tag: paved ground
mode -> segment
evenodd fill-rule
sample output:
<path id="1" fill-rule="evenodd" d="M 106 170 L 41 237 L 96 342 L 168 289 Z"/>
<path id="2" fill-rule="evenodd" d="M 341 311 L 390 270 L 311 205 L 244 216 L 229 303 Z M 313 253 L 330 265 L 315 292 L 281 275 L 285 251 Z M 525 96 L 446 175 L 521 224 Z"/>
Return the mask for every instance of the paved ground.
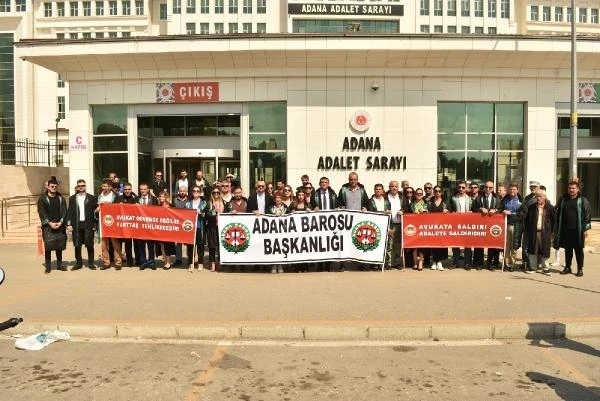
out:
<path id="1" fill-rule="evenodd" d="M 24 333 L 59 327 L 75 336 L 187 338 L 282 338 L 311 340 L 344 339 L 369 339 L 373 340 L 420 339 L 520 338 L 546 336 L 600 336 L 600 255 L 587 253 L 584 277 L 501 272 L 452 270 L 442 271 L 407 271 L 282 274 L 188 272 L 184 269 L 140 271 L 136 268 L 122 270 L 61 272 L 53 270 L 48 276 L 43 274 L 42 259 L 33 245 L 0 245 L 1 264 L 8 276 L 0 289 L 0 317 L 22 316 L 26 322 L 11 332 Z M 67 252 L 64 260 L 72 260 L 72 253 Z"/>

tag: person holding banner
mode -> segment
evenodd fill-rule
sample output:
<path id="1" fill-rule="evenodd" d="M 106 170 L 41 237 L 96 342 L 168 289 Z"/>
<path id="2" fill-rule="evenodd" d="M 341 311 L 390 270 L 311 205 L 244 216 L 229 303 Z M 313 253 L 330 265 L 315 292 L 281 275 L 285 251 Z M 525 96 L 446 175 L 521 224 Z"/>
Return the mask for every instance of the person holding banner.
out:
<path id="1" fill-rule="evenodd" d="M 197 185 L 193 185 L 191 190 L 192 198 L 186 203 L 186 208 L 197 210 L 197 222 L 195 238 L 195 244 L 187 244 L 188 271 L 192 274 L 194 267 L 198 270 L 203 270 L 203 263 L 205 247 L 205 235 L 204 212 L 206 205 L 206 203 L 203 198 L 203 189 Z M 241 195 L 241 188 L 237 188 L 234 192 L 239 190 Z M 194 258 L 196 255 L 197 262 L 194 263 Z"/>
<path id="2" fill-rule="evenodd" d="M 206 240 L 209 252 L 209 262 L 211 265 L 211 272 L 215 272 L 219 263 L 219 243 L 218 220 L 218 214 L 226 212 L 226 207 L 225 203 L 221 198 L 221 193 L 219 187 L 213 187 L 210 197 L 204 209 L 204 213 L 206 226 Z"/>
<path id="3" fill-rule="evenodd" d="M 390 202 L 385 195 L 383 184 L 378 183 L 374 185 L 374 195 L 368 200 L 367 207 L 367 211 L 381 213 L 386 215 L 391 216 L 391 206 Z M 380 269 L 375 265 L 373 265 L 372 270 L 376 271 Z M 388 236 L 392 235 L 391 234 L 389 228 L 388 230 Z M 386 264 L 386 262 L 384 259 L 384 269 Z M 388 260 L 387 263 L 389 266 L 390 262 Z"/>
<path id="4" fill-rule="evenodd" d="M 154 270 L 156 269 L 155 264 L 155 246 L 154 241 L 141 239 L 138 242 L 138 252 L 140 260 L 140 270 L 143 270 L 148 267 Z M 158 199 L 154 196 L 150 194 L 148 184 L 142 182 L 139 186 L 139 196 L 138 201 L 140 205 L 144 207 L 149 206 L 158 206 Z"/>
<path id="5" fill-rule="evenodd" d="M 188 187 L 179 187 L 177 195 L 174 200 L 173 205 L 176 208 L 186 208 L 186 205 L 189 199 L 188 192 Z M 182 266 L 182 243 L 175 243 L 175 259 L 174 266 Z"/>
<path id="6" fill-rule="evenodd" d="M 171 266 L 171 255 L 175 254 L 175 244 L 172 242 L 167 242 L 161 241 L 156 244 L 158 250 L 157 255 L 160 251 L 160 255 L 162 255 L 163 263 L 163 270 L 169 270 Z M 171 195 L 167 192 L 162 192 L 164 193 L 159 194 L 158 199 L 159 205 L 165 208 L 170 208 L 171 204 L 169 200 Z"/>
<path id="7" fill-rule="evenodd" d="M 389 188 L 385 195 L 390 204 L 390 212 L 391 219 L 388 231 L 388 238 L 386 250 L 385 267 L 386 269 L 390 269 L 394 267 L 400 268 L 402 264 L 401 258 L 402 246 L 402 240 L 401 217 L 403 213 L 402 201 L 403 199 L 402 195 L 399 190 L 400 189 L 398 181 L 393 180 L 389 182 L 388 188 Z"/>
<path id="8" fill-rule="evenodd" d="M 276 190 L 274 198 L 274 203 L 270 209 L 267 213 L 275 216 L 282 216 L 289 213 L 289 209 L 287 207 L 283 202 L 281 192 L 277 191 Z M 271 271 L 272 274 L 280 273 L 284 273 L 284 269 L 282 264 L 276 264 L 272 266 Z"/>
<path id="9" fill-rule="evenodd" d="M 425 194 L 421 188 L 417 188 L 415 191 L 415 199 L 410 205 L 412 213 L 417 214 L 426 213 L 428 212 L 427 203 L 423 198 Z M 422 248 L 414 248 L 413 253 L 414 269 L 421 271 L 423 270 L 424 254 Z"/>
<path id="10" fill-rule="evenodd" d="M 494 192 L 494 183 L 491 181 L 486 181 L 484 185 L 484 192 L 479 196 L 477 198 L 473 204 L 473 212 L 479 213 L 483 216 L 490 216 L 495 214 L 500 211 L 501 201 Z M 491 271 L 498 265 L 498 259 L 499 249 L 489 248 L 487 250 L 487 269 Z M 474 263 L 477 269 L 480 270 L 483 264 L 484 256 L 484 248 L 475 248 L 474 253 Z"/>
<path id="11" fill-rule="evenodd" d="M 114 257 L 114 261 L 116 270 L 121 270 L 122 257 L 121 248 L 118 238 L 110 237 L 110 238 L 102 236 L 100 232 L 101 242 L 101 250 L 103 265 L 99 270 L 106 270 L 110 268 L 109 243 L 112 243 Z M 99 213 L 101 204 L 117 203 L 121 202 L 120 196 L 112 191 L 113 180 L 107 178 L 102 181 L 102 190 L 97 199 L 97 205 L 96 212 Z"/>
<path id="12" fill-rule="evenodd" d="M 501 206 L 502 213 L 507 216 L 507 226 L 504 255 L 504 264 L 507 268 L 509 272 L 513 271 L 516 260 L 517 249 L 519 249 L 521 245 L 522 229 L 521 216 L 519 213 L 522 203 L 522 197 L 518 192 L 518 188 L 516 184 L 510 184 L 507 191 L 507 195 L 502 199 Z"/>
<path id="13" fill-rule="evenodd" d="M 466 181 L 458 181 L 457 194 L 451 198 L 451 208 L 454 213 L 471 213 L 473 200 L 466 192 L 467 186 Z M 464 248 L 464 267 L 467 271 L 471 269 L 472 257 L 472 248 Z M 458 269 L 459 265 L 460 255 L 461 251 L 460 248 L 452 248 L 453 260 L 453 267 Z"/>
<path id="14" fill-rule="evenodd" d="M 437 185 L 433 188 L 433 195 L 429 202 L 427 206 L 428 212 L 433 213 L 448 213 L 449 209 L 447 204 L 442 195 L 443 192 L 441 186 Z M 444 271 L 443 263 L 448 257 L 448 250 L 447 246 L 442 248 L 431 248 L 432 259 L 431 270 Z"/>
<path id="15" fill-rule="evenodd" d="M 121 243 L 124 244 L 125 258 L 126 263 L 129 267 L 133 267 L 135 265 L 139 266 L 139 256 L 137 248 L 137 240 L 130 238 L 120 238 Z M 122 203 L 127 204 L 138 204 L 138 199 L 137 195 L 133 192 L 131 183 L 128 182 L 124 184 L 123 191 L 123 195 L 121 198 Z M 135 249 L 135 257 L 133 251 Z"/>

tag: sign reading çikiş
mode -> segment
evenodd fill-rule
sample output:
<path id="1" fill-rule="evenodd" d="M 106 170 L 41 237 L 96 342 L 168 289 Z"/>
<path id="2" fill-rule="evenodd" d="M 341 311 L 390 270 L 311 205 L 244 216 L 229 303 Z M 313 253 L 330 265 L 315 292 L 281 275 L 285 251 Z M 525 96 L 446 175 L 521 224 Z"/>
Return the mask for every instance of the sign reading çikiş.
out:
<path id="1" fill-rule="evenodd" d="M 375 16 L 403 16 L 403 5 L 398 5 L 348 4 L 334 4 L 312 3 L 306 3 L 302 4 L 288 4 L 288 14 L 321 15 L 342 15 Z"/>
<path id="2" fill-rule="evenodd" d="M 182 82 L 180 83 L 156 83 L 156 103 L 191 103 L 214 102 L 219 102 L 219 82 Z"/>

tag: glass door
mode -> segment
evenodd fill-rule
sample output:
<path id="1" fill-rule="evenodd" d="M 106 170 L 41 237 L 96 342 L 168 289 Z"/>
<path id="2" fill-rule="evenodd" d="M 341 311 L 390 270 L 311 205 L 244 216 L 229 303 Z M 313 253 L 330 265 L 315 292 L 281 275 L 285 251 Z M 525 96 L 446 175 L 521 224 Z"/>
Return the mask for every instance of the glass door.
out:
<path id="1" fill-rule="evenodd" d="M 578 162 L 577 170 L 580 180 L 581 193 L 588 199 L 590 203 L 591 212 L 593 220 L 600 220 L 600 160 L 587 160 Z M 559 159 L 557 167 L 557 198 L 566 193 L 568 178 L 568 159 Z"/>

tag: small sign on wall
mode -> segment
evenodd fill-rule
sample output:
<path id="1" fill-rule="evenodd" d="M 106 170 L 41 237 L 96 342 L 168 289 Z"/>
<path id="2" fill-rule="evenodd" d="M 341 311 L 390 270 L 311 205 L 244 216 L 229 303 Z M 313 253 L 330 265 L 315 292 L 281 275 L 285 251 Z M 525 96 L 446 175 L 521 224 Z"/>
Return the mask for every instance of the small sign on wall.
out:
<path id="1" fill-rule="evenodd" d="M 183 83 L 156 83 L 156 103 L 190 103 L 213 102 L 219 102 L 219 82 L 185 82 Z"/>
<path id="2" fill-rule="evenodd" d="M 85 151 L 89 150 L 89 139 L 87 133 L 77 133 L 71 132 L 69 136 L 69 152 L 78 151 Z"/>

